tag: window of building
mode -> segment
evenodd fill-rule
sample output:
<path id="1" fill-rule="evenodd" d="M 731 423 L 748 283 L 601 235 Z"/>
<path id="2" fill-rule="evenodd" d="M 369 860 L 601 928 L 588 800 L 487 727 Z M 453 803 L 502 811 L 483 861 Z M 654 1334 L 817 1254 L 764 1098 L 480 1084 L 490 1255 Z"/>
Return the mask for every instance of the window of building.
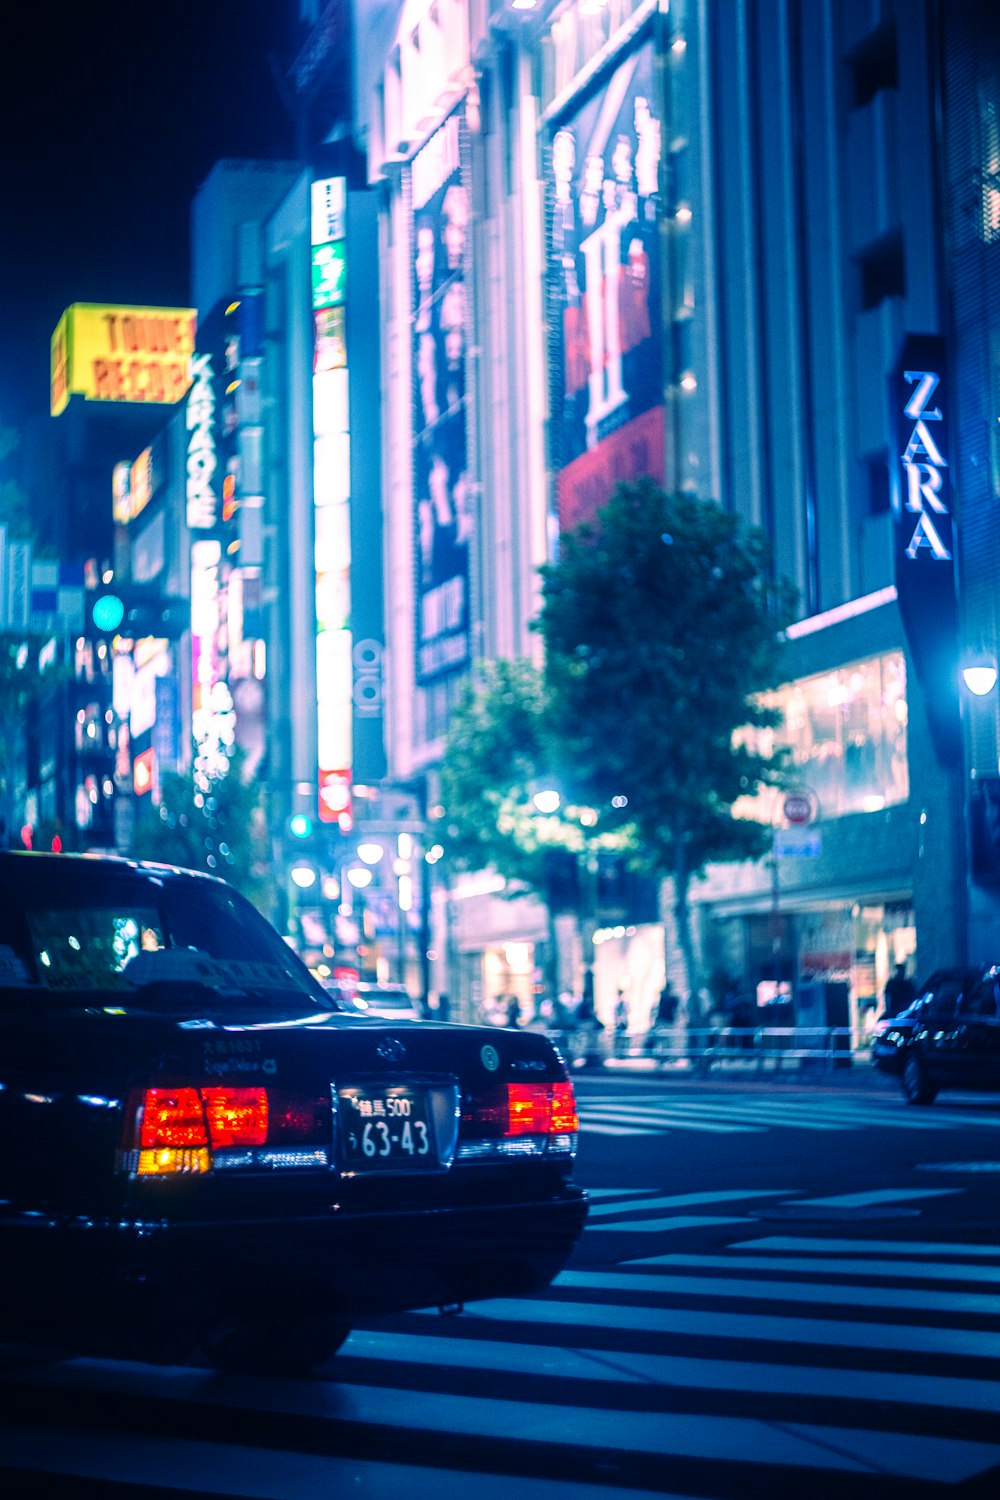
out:
<path id="1" fill-rule="evenodd" d="M 751 730 L 744 738 L 751 748 L 764 753 L 783 748 L 788 751 L 786 782 L 807 786 L 817 800 L 820 819 L 825 820 L 853 813 L 876 811 L 905 801 L 909 794 L 907 751 L 907 710 L 905 665 L 902 652 L 890 652 L 791 683 L 763 696 L 762 704 L 780 715 L 779 726 L 771 730 Z M 736 804 L 736 813 L 769 822 L 773 808 L 773 793 L 767 792 Z"/>
<path id="2" fill-rule="evenodd" d="M 874 241 L 859 252 L 856 258 L 859 274 L 860 305 L 862 310 L 870 310 L 889 297 L 906 295 L 905 263 L 902 230 L 896 227 Z"/>
<path id="3" fill-rule="evenodd" d="M 891 502 L 888 450 L 884 448 L 866 455 L 863 461 L 866 476 L 867 514 L 871 516 L 882 514 L 890 510 Z"/>
<path id="4" fill-rule="evenodd" d="M 847 59 L 851 74 L 854 108 L 866 107 L 882 90 L 898 88 L 898 49 L 895 20 L 889 19 L 878 26 L 850 53 Z"/>
<path id="5" fill-rule="evenodd" d="M 982 239 L 988 244 L 1000 242 L 1000 75 L 995 74 L 980 85 L 979 93 L 981 181 L 982 185 Z"/>

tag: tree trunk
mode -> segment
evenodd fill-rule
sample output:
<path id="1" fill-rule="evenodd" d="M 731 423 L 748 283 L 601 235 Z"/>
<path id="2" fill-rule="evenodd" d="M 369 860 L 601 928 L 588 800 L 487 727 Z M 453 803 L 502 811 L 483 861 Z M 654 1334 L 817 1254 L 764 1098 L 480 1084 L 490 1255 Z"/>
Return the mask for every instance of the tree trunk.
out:
<path id="1" fill-rule="evenodd" d="M 689 1026 L 698 1027 L 705 1023 L 700 990 L 700 978 L 691 935 L 689 899 L 689 875 L 686 844 L 681 839 L 678 843 L 674 869 L 674 913 L 678 943 L 684 964 L 687 990 L 687 1017 Z"/>

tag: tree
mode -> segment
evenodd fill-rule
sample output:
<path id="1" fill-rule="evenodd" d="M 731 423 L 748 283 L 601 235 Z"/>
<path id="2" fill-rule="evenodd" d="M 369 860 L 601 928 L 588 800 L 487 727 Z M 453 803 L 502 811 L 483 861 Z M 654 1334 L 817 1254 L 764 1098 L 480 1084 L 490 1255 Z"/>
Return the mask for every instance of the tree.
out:
<path id="1" fill-rule="evenodd" d="M 542 569 L 543 604 L 536 626 L 544 637 L 548 720 L 566 762 L 576 767 L 583 793 L 602 809 L 627 798 L 621 817 L 630 819 L 652 872 L 672 879 L 678 938 L 692 998 L 701 989 L 690 929 L 689 884 L 708 862 L 757 857 L 766 850 L 769 829 L 733 814 L 734 802 L 779 779 L 781 762 L 756 753 L 738 731 L 775 722 L 754 696 L 778 682 L 781 627 L 790 619 L 793 595 L 788 585 L 771 578 L 766 538 L 712 502 L 683 495 L 670 496 L 648 479 L 620 486 L 595 522 L 565 536 L 559 561 Z"/>
<path id="2" fill-rule="evenodd" d="M 275 895 L 271 869 L 271 851 L 261 784 L 244 776 L 244 756 L 236 750 L 225 774 L 208 777 L 206 787 L 191 773 L 166 773 L 162 778 L 158 805 L 148 797 L 139 798 L 130 851 L 135 857 L 207 872 L 228 880 L 270 918 Z"/>
<path id="3" fill-rule="evenodd" d="M 452 862 L 461 869 L 492 869 L 506 879 L 508 897 L 535 892 L 548 908 L 550 961 L 555 965 L 556 944 L 554 914 L 571 910 L 582 926 L 591 901 L 585 888 L 588 872 L 599 851 L 620 851 L 631 843 L 629 827 L 597 827 L 593 811 L 575 799 L 575 780 L 560 759 L 560 740 L 554 730 L 544 675 L 528 661 L 502 659 L 484 663 L 452 718 L 441 767 L 441 793 L 446 812 L 439 834 Z M 533 799 L 538 792 L 558 787 L 562 793 L 557 811 L 541 812 Z M 555 969 L 548 974 L 550 989 L 555 990 Z"/>
<path id="4" fill-rule="evenodd" d="M 544 841 L 540 838 L 541 824 L 532 817 L 532 793 L 548 776 L 544 720 L 544 685 L 540 672 L 527 661 L 500 660 L 483 664 L 477 682 L 470 685 L 452 717 L 441 769 L 441 797 L 447 813 L 441 831 L 450 857 L 460 869 L 491 868 L 512 883 L 514 894 L 544 889 Z"/>

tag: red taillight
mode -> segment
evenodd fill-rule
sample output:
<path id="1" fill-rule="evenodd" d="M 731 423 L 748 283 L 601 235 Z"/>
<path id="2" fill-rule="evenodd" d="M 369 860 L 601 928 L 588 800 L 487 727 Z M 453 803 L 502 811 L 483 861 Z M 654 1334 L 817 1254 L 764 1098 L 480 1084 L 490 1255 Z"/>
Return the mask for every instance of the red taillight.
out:
<path id="1" fill-rule="evenodd" d="M 483 1138 L 510 1138 L 519 1136 L 560 1135 L 576 1133 L 580 1127 L 572 1083 L 566 1081 L 499 1084 L 490 1089 L 471 1096 L 466 1102 L 462 1116 L 463 1132 Z"/>
<path id="2" fill-rule="evenodd" d="M 138 1143 L 141 1148 L 190 1148 L 207 1147 L 209 1143 L 205 1115 L 198 1089 L 191 1087 L 182 1087 L 173 1089 L 151 1088 L 145 1091 L 140 1114 L 141 1123 Z"/>
<path id="3" fill-rule="evenodd" d="M 135 1092 L 127 1118 L 123 1165 L 136 1175 L 194 1174 L 222 1168 L 243 1169 L 250 1167 L 321 1167 L 329 1164 L 328 1148 L 331 1135 L 331 1108 L 329 1095 L 297 1095 L 281 1089 L 213 1084 L 197 1086 L 153 1087 Z"/>
<path id="4" fill-rule="evenodd" d="M 527 1134 L 548 1134 L 551 1126 L 551 1088 L 549 1084 L 531 1083 L 514 1083 L 507 1085 L 508 1103 L 508 1121 L 505 1135 L 512 1136 Z"/>
<path id="5" fill-rule="evenodd" d="M 554 1134 L 565 1134 L 579 1132 L 579 1117 L 576 1105 L 573 1085 L 569 1081 L 551 1085 L 552 1093 L 552 1112 L 550 1132 Z"/>
<path id="6" fill-rule="evenodd" d="M 204 1106 L 212 1147 L 218 1148 L 261 1145 L 266 1142 L 268 1131 L 268 1095 L 263 1087 L 204 1086 L 199 1090 Z"/>

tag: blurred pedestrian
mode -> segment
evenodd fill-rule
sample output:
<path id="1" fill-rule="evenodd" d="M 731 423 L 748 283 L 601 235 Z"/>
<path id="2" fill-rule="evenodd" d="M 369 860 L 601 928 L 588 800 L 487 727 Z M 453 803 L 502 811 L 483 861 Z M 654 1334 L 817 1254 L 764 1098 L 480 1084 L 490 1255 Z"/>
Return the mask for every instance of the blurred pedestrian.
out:
<path id="1" fill-rule="evenodd" d="M 516 994 L 511 994 L 508 998 L 507 1002 L 506 1019 L 506 1026 L 509 1028 L 517 1028 L 520 1024 L 520 1003 Z"/>
<path id="2" fill-rule="evenodd" d="M 669 979 L 660 992 L 653 1022 L 654 1027 L 658 1026 L 667 1027 L 673 1025 L 676 1020 L 679 1004 L 679 997 L 673 990 Z"/>
<path id="3" fill-rule="evenodd" d="M 905 963 L 897 963 L 894 974 L 886 983 L 883 994 L 883 1014 L 887 1017 L 893 1017 L 905 1010 L 916 997 L 916 989 L 913 983 L 907 976 Z"/>
<path id="4" fill-rule="evenodd" d="M 615 1056 L 622 1056 L 626 1054 L 628 1046 L 629 1012 L 628 1002 L 623 990 L 619 989 L 617 993 L 615 1008 Z"/>

